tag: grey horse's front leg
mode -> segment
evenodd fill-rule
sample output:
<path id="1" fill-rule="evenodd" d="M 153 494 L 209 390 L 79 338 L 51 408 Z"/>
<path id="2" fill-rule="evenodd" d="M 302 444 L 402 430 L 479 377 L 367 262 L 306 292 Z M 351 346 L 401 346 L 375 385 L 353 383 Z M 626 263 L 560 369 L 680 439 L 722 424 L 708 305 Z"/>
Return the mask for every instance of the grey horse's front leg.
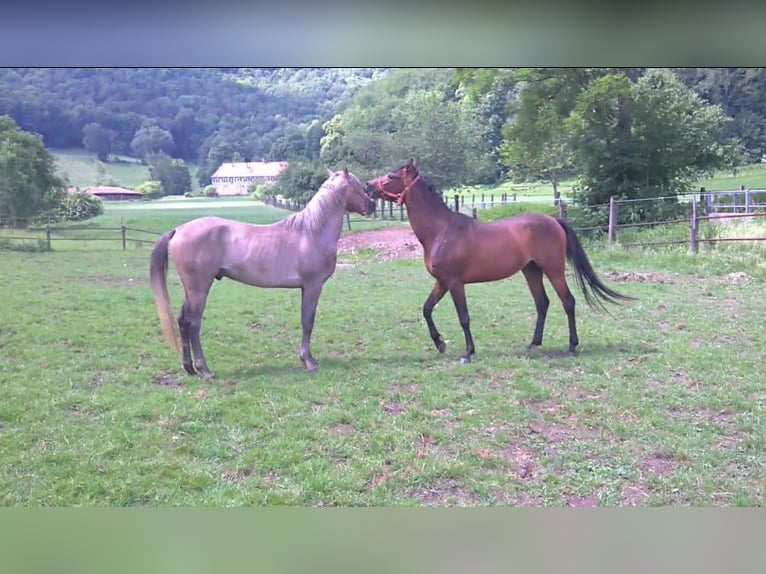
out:
<path id="1" fill-rule="evenodd" d="M 311 354 L 311 337 L 315 320 L 316 312 L 319 298 L 323 287 L 323 283 L 317 284 L 310 284 L 302 287 L 301 321 L 302 327 L 302 341 L 300 351 L 300 357 L 306 369 L 311 372 L 316 371 L 318 367 L 318 364 Z"/>

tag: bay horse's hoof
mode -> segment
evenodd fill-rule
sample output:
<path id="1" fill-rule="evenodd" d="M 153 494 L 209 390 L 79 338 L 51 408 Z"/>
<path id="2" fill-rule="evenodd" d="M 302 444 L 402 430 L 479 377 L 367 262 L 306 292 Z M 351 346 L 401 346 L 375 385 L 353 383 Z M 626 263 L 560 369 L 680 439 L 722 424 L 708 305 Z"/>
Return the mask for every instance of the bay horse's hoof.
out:
<path id="1" fill-rule="evenodd" d="M 460 358 L 460 364 L 470 364 L 471 362 L 471 358 L 469 357 L 463 356 L 461 357 Z"/>
<path id="2" fill-rule="evenodd" d="M 199 375 L 204 379 L 207 380 L 211 380 L 215 378 L 215 374 L 209 371 L 199 371 Z"/>
<path id="3" fill-rule="evenodd" d="M 446 351 L 446 343 L 443 341 L 441 341 L 437 346 L 438 352 L 442 354 Z"/>
<path id="4" fill-rule="evenodd" d="M 317 371 L 319 366 L 317 362 L 313 360 L 301 359 L 306 370 L 307 371 L 312 373 Z"/>

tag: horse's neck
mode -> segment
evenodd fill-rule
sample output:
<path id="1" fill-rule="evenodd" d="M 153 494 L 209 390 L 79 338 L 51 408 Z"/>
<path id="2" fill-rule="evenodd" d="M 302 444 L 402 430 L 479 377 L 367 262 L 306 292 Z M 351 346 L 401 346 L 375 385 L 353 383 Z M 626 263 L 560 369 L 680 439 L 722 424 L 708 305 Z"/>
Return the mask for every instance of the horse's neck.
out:
<path id="1" fill-rule="evenodd" d="M 447 225 L 451 212 L 445 203 L 439 200 L 430 190 L 408 193 L 405 201 L 412 230 L 425 248 L 429 247 L 431 243 Z"/>
<path id="2" fill-rule="evenodd" d="M 317 238 L 322 240 L 324 245 L 336 245 L 339 239 L 342 228 L 343 218 L 345 211 L 343 206 L 334 195 L 332 191 L 323 190 L 314 196 L 300 213 L 303 227 Z"/>

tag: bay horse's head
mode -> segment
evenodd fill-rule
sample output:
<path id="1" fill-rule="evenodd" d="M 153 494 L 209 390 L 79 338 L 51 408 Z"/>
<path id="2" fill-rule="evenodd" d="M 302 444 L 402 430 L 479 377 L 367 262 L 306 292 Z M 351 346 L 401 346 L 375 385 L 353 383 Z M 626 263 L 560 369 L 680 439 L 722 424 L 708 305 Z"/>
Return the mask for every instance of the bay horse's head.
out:
<path id="1" fill-rule="evenodd" d="M 366 216 L 375 209 L 375 203 L 366 192 L 364 185 L 358 177 L 346 168 L 337 172 L 328 169 L 328 179 L 336 178 L 338 187 L 345 188 L 345 202 L 344 207 L 348 211 Z"/>
<path id="2" fill-rule="evenodd" d="M 389 173 L 366 182 L 366 189 L 373 199 L 382 198 L 388 201 L 396 202 L 399 206 L 405 201 L 407 193 L 414 184 L 418 181 L 420 176 L 414 160 L 410 159 L 405 165 Z"/>

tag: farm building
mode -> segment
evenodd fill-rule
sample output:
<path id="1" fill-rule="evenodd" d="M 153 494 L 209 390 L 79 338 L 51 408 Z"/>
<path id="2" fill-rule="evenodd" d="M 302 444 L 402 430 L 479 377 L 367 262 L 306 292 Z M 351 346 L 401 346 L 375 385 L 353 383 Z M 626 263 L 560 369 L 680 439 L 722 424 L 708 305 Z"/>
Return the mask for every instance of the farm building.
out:
<path id="1" fill-rule="evenodd" d="M 69 193 L 84 192 L 89 193 L 107 201 L 112 200 L 132 200 L 141 199 L 145 196 L 140 192 L 120 187 L 110 186 L 96 186 L 94 187 L 88 187 L 81 189 L 74 187 L 70 187 L 68 190 Z"/>
<path id="2" fill-rule="evenodd" d="M 219 196 L 247 195 L 249 185 L 274 182 L 288 167 L 288 162 L 232 162 L 222 164 L 211 177 L 211 183 L 216 189 Z"/>

